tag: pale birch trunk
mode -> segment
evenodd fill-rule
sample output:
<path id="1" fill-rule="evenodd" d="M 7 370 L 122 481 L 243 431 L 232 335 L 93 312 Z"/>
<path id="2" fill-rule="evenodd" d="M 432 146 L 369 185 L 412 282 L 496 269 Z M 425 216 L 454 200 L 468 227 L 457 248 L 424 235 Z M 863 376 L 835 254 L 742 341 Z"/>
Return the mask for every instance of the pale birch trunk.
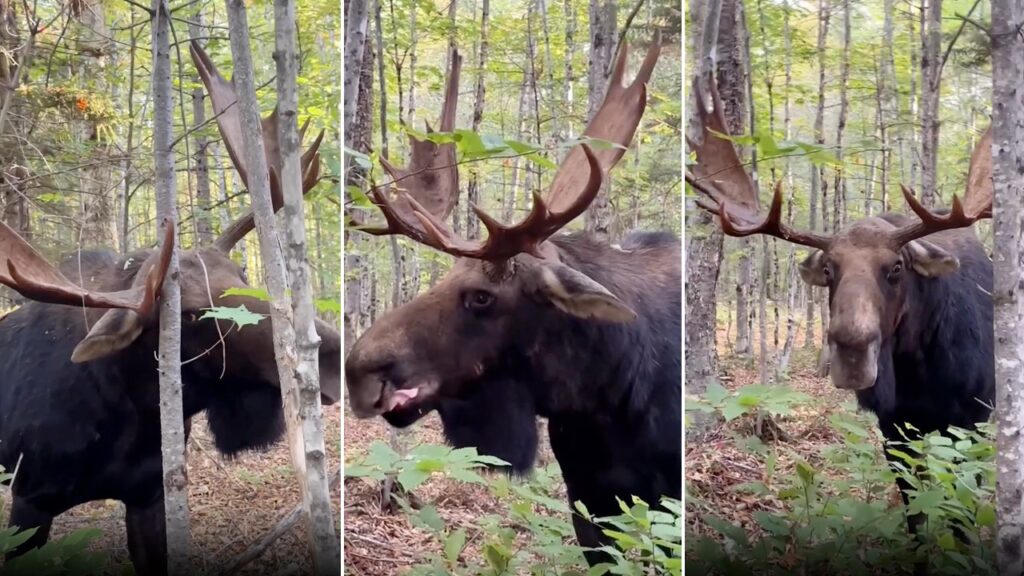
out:
<path id="1" fill-rule="evenodd" d="M 338 574 L 338 543 L 330 510 L 327 473 L 319 400 L 319 388 L 315 360 L 311 371 L 309 364 L 310 350 L 313 356 L 320 342 L 313 327 L 311 294 L 306 273 L 299 274 L 298 282 L 292 282 L 293 298 L 309 302 L 289 302 L 287 272 L 282 246 L 287 245 L 290 259 L 297 259 L 296 268 L 304 265 L 304 230 L 295 231 L 295 215 L 301 215 L 301 177 L 298 165 L 297 100 L 294 85 L 294 74 L 297 67 L 294 33 L 294 6 L 287 0 L 275 1 L 277 48 L 292 58 L 277 56 L 281 123 L 291 125 L 280 129 L 282 160 L 291 160 L 282 166 L 282 182 L 287 199 L 285 210 L 292 212 L 282 241 L 277 229 L 269 188 L 269 174 L 264 151 L 249 40 L 249 30 L 244 0 L 227 0 L 230 43 L 234 66 L 233 80 L 237 94 L 247 166 L 251 167 L 248 184 L 259 240 L 264 272 L 263 277 L 269 293 L 275 355 L 293 459 L 310 525 L 315 571 L 319 575 Z M 299 330 L 293 324 L 293 306 L 301 308 Z M 319 427 L 319 446 L 316 441 Z M 292 76 L 290 81 L 281 76 Z"/>
<path id="2" fill-rule="evenodd" d="M 1024 276 L 1024 178 L 1024 102 L 1020 99 L 1024 86 L 1024 46 L 1016 26 L 1024 17 L 1024 0 L 993 0 L 992 5 L 993 114 L 994 254 L 994 309 L 996 393 L 995 419 L 997 427 L 997 561 L 999 574 L 1018 575 L 1024 571 L 1024 430 L 1024 332 L 1024 299 L 1020 293 Z"/>
<path id="3" fill-rule="evenodd" d="M 189 520 L 181 366 L 181 312 L 178 253 L 175 249 L 162 288 L 158 357 L 162 460 L 165 516 L 168 559 L 168 575 L 185 576 L 192 573 L 189 556 L 191 541 Z M 170 11 L 164 0 L 153 0 L 151 21 L 153 54 L 152 77 L 153 105 L 153 149 L 156 173 L 157 216 L 161 230 L 168 226 L 177 227 L 176 192 L 173 143 L 173 109 L 170 54 Z"/>

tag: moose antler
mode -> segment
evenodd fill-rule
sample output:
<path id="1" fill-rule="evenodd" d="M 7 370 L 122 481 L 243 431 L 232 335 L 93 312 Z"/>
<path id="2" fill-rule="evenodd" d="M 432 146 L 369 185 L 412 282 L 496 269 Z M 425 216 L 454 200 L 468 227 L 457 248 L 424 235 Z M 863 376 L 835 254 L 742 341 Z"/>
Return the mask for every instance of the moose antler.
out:
<path id="1" fill-rule="evenodd" d="M 713 79 L 708 82 L 715 112 L 709 112 L 700 92 L 699 84 L 695 78 L 696 109 L 703 133 L 703 142 L 698 144 L 687 138 L 688 147 L 696 152 L 697 164 L 685 173 L 686 182 L 704 195 L 698 202 L 701 207 L 718 216 L 721 228 L 728 236 L 741 237 L 757 234 L 766 234 L 794 243 L 824 250 L 830 246 L 832 236 L 793 229 L 781 222 L 782 204 L 781 182 L 777 182 L 768 214 L 762 217 L 756 189 L 728 137 L 721 99 Z M 949 213 L 936 213 L 921 205 L 910 188 L 901 186 L 908 205 L 920 220 L 889 232 L 889 243 L 895 250 L 913 240 L 944 230 L 966 227 L 981 219 L 991 217 L 992 199 L 991 132 L 989 128 L 972 153 L 966 196 L 963 203 L 954 195 Z"/>
<path id="2" fill-rule="evenodd" d="M 764 234 L 776 237 L 801 245 L 822 249 L 827 248 L 831 241 L 831 236 L 793 229 L 782 222 L 782 195 L 781 182 L 776 184 L 772 201 L 767 214 L 762 217 L 757 191 L 752 180 L 745 170 L 731 141 L 726 138 L 729 134 L 724 117 L 723 106 L 716 84 L 712 79 L 709 83 L 714 111 L 710 113 L 700 92 L 699 82 L 695 78 L 694 85 L 697 116 L 701 124 L 703 140 L 699 145 L 687 137 L 687 146 L 696 153 L 697 164 L 685 173 L 685 181 L 707 197 L 697 201 L 701 207 L 718 216 L 721 228 L 727 235 L 741 237 L 757 234 Z"/>
<path id="3" fill-rule="evenodd" d="M 237 105 L 237 95 L 232 81 L 226 80 L 218 71 L 210 58 L 199 44 L 194 39 L 190 44 L 190 53 L 198 71 L 199 75 L 209 94 L 216 121 L 232 163 L 235 167 L 243 184 L 248 188 L 249 169 L 245 161 L 240 115 Z M 276 106 L 274 111 L 261 121 L 265 152 L 269 174 L 272 205 L 275 212 L 283 206 L 283 200 L 279 176 L 281 162 L 277 138 L 278 130 L 278 116 Z M 255 228 L 254 216 L 250 210 L 226 228 L 213 245 L 222 251 L 229 252 L 234 245 Z M 303 195 L 312 189 L 319 179 L 320 157 L 318 150 L 324 134 L 322 129 L 311 146 L 303 154 L 301 160 Z M 300 142 L 304 136 L 309 121 L 301 129 Z"/>
<path id="4" fill-rule="evenodd" d="M 404 176 L 408 182 L 401 182 L 405 190 L 397 199 L 390 198 L 385 190 L 375 187 L 371 195 L 388 222 L 388 227 L 367 230 L 375 234 L 402 234 L 449 254 L 497 262 L 506 260 L 520 253 L 526 253 L 542 258 L 541 245 L 551 236 L 585 211 L 599 192 L 604 176 L 621 158 L 632 139 L 646 106 L 646 86 L 660 52 L 659 42 L 655 41 L 651 46 L 637 76 L 629 86 L 622 85 L 628 50 L 626 44 L 622 45 L 603 103 L 591 120 L 583 135 L 589 138 L 610 141 L 613 147 L 596 152 L 584 144 L 569 152 L 544 196 L 534 194 L 534 202 L 530 214 L 516 225 L 504 225 L 475 205 L 471 206 L 489 233 L 484 241 L 469 240 L 458 237 L 443 222 L 455 202 L 458 192 L 453 144 L 434 145 L 413 140 L 413 154 L 409 168 L 399 172 L 385 163 L 385 167 L 393 177 Z M 443 130 L 450 130 L 453 123 L 461 59 L 453 52 L 441 126 Z M 413 166 L 424 177 L 412 181 Z"/>
<path id="5" fill-rule="evenodd" d="M 170 261 L 174 245 L 174 226 L 167 225 L 158 257 L 146 273 L 144 282 L 129 289 L 115 292 L 104 292 L 92 291 L 76 285 L 45 259 L 26 241 L 6 224 L 0 221 L 0 283 L 13 289 L 28 299 L 45 303 L 102 308 L 119 308 L 133 310 L 141 316 L 149 316 L 157 302 Z"/>
<path id="6" fill-rule="evenodd" d="M 911 188 L 901 185 L 903 195 L 909 207 L 920 218 L 919 222 L 912 223 L 895 230 L 891 234 L 890 244 L 897 248 L 913 240 L 944 230 L 968 227 L 978 220 L 992 217 L 993 188 L 992 177 L 992 158 L 991 153 L 992 139 L 990 127 L 981 138 L 973 151 L 969 167 L 967 187 L 963 203 L 954 193 L 949 214 L 939 214 L 928 209 L 919 202 Z"/>

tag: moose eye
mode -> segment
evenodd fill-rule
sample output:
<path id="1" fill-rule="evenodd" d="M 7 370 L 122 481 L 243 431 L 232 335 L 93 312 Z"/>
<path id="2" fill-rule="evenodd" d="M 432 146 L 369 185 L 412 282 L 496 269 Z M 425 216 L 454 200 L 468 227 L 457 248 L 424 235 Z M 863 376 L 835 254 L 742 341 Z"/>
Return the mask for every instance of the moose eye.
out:
<path id="1" fill-rule="evenodd" d="M 888 278 L 890 282 L 894 282 L 898 280 L 903 268 L 903 264 L 902 261 L 898 261 L 894 263 L 888 274 Z"/>
<path id="2" fill-rule="evenodd" d="M 484 290 L 473 290 L 466 292 L 463 296 L 463 302 L 466 309 L 476 312 L 482 312 L 490 309 L 494 305 L 495 297 L 492 293 Z"/>
<path id="3" fill-rule="evenodd" d="M 832 264 L 825 262 L 822 267 L 822 273 L 827 281 L 831 281 L 833 274 Z"/>

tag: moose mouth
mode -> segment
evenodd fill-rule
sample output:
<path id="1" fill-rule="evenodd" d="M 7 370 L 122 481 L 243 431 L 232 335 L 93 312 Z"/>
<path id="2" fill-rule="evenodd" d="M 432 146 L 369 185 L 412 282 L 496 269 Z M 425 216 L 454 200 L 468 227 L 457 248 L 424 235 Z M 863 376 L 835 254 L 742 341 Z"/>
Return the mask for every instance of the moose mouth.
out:
<path id="1" fill-rule="evenodd" d="M 875 339 L 863 347 L 853 347 L 840 345 L 834 342 L 830 342 L 831 368 L 831 376 L 834 386 L 840 389 L 856 391 L 863 390 L 874 386 L 877 378 L 880 341 Z"/>
<path id="2" fill-rule="evenodd" d="M 428 413 L 434 408 L 433 403 L 440 385 L 438 381 L 434 379 L 418 380 L 397 385 L 390 382 L 385 382 L 382 387 L 380 396 L 374 406 L 378 413 L 394 426 L 404 427 L 409 425 Z"/>

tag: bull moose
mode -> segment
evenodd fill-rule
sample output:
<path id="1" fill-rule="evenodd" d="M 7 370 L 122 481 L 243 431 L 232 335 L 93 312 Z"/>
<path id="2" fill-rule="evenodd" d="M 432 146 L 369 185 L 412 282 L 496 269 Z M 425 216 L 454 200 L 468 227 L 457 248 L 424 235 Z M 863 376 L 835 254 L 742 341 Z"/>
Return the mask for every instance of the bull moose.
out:
<path id="1" fill-rule="evenodd" d="M 174 242 L 174 226 L 169 224 L 159 249 L 139 250 L 123 256 L 104 250 L 82 250 L 65 259 L 59 267 L 54 267 L 12 230 L 0 222 L 0 281 L 30 301 L 0 320 L 0 465 L 15 473 L 10 525 L 38 530 L 15 554 L 46 543 L 53 518 L 77 505 L 94 500 L 113 499 L 124 502 L 128 549 L 137 574 L 156 575 L 167 572 L 157 363 L 158 301 Z M 242 269 L 229 258 L 230 249 L 255 227 L 251 211 L 224 230 L 213 246 L 180 253 L 183 405 L 187 435 L 191 417 L 204 411 L 217 449 L 227 455 L 267 447 L 282 438 L 285 427 L 270 321 L 240 329 L 226 323 L 201 317 L 205 308 L 243 305 L 255 312 L 268 314 L 268 303 L 246 296 L 223 295 L 228 289 L 248 286 Z M 322 402 L 332 404 L 340 400 L 340 335 L 333 325 L 317 320 Z M 219 75 L 204 52 L 193 45 L 193 53 L 216 110 L 221 111 L 236 100 L 231 85 Z M 237 114 L 219 114 L 218 123 L 237 170 L 246 179 Z M 310 190 L 318 179 L 320 135 L 303 156 L 304 191 Z M 263 125 L 268 150 L 275 149 L 276 116 L 270 116 Z M 281 193 L 277 178 L 271 178 L 275 209 L 281 206 Z"/>
<path id="2" fill-rule="evenodd" d="M 723 232 L 733 237 L 766 234 L 813 249 L 798 269 L 805 283 L 828 288 L 830 318 L 827 330 L 832 382 L 836 388 L 854 391 L 860 406 L 874 413 L 886 441 L 902 440 L 908 423 L 922 433 L 947 430 L 951 425 L 969 429 L 988 419 L 994 399 L 992 264 L 971 225 L 980 219 L 992 217 L 991 132 L 984 134 L 972 155 L 964 201 L 954 195 L 951 209 L 930 210 L 921 205 L 910 188 L 902 187 L 904 198 L 916 217 L 891 212 L 858 220 L 832 235 L 797 230 L 781 222 L 782 204 L 781 182 L 776 185 L 770 208 L 765 215 L 759 205 L 757 191 L 730 141 L 717 135 L 728 134 L 717 87 L 709 80 L 713 111 L 698 96 L 696 111 L 703 130 L 701 143 L 688 142 L 698 161 L 686 175 L 686 181 L 703 195 L 698 204 L 715 214 Z M 898 482 L 905 503 L 909 484 L 900 478 Z M 919 516 L 908 518 L 909 530 L 915 533 Z"/>
<path id="3" fill-rule="evenodd" d="M 678 237 L 664 233 L 632 233 L 616 248 L 585 233 L 555 234 L 587 209 L 633 137 L 646 106 L 646 87 L 660 50 L 655 41 L 630 86 L 622 85 L 628 47 L 621 46 L 604 100 L 583 135 L 616 144 L 598 151 L 581 144 L 568 152 L 545 195 L 534 194 L 531 212 L 517 225 L 505 225 L 473 206 L 489 235 L 481 242 L 457 237 L 444 223 L 459 193 L 454 144 L 411 139 L 411 158 L 406 169 L 382 162 L 393 179 L 391 188 L 373 187 L 372 198 L 386 219 L 387 227 L 363 226 L 373 235 L 401 234 L 458 259 L 435 287 L 379 318 L 355 343 L 345 362 L 346 383 L 352 413 L 361 419 L 380 415 L 393 426 L 405 427 L 437 408 L 450 442 L 509 459 L 516 471 L 525 472 L 536 458 L 536 417 L 546 417 L 551 446 L 561 468 L 570 501 L 581 501 L 597 516 L 619 514 L 616 496 L 627 502 L 635 495 L 656 506 L 663 496 L 679 498 L 681 491 L 681 252 Z M 439 130 L 449 132 L 454 127 L 460 59 L 453 53 Z M 599 529 L 580 517 L 573 517 L 577 537 L 582 546 L 593 547 L 606 542 Z M 600 557 L 588 552 L 591 563 Z"/>

